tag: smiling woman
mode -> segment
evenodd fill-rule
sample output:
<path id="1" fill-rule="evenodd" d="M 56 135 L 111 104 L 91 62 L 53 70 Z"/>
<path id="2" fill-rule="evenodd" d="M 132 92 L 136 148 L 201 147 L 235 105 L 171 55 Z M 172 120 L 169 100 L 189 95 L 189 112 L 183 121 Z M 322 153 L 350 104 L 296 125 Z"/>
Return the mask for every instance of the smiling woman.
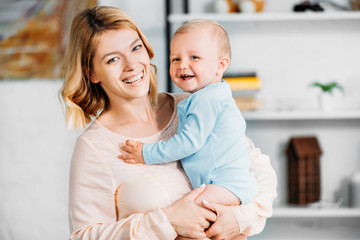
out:
<path id="1" fill-rule="evenodd" d="M 103 33 L 100 37 L 97 50 L 95 52 L 93 59 L 93 69 L 90 74 L 90 81 L 94 83 L 99 83 L 102 88 L 110 99 L 116 96 L 123 96 L 124 99 L 129 98 L 145 96 L 149 90 L 150 59 L 143 42 L 138 36 L 137 32 L 132 29 L 127 28 L 120 30 L 110 30 Z M 106 109 L 111 110 L 113 104 L 120 105 L 124 103 L 118 101 L 114 102 L 110 101 Z"/>
<path id="2" fill-rule="evenodd" d="M 228 239 L 240 233 L 253 234 L 260 232 L 263 228 L 267 217 L 271 216 L 273 199 L 276 195 L 276 178 L 267 156 L 263 155 L 248 141 L 251 151 L 252 164 L 261 190 L 256 200 L 246 205 L 232 207 L 208 203 L 202 207 L 195 204 L 195 199 L 206 189 L 202 186 L 191 191 L 189 182 L 179 161 L 165 164 L 144 166 L 127 164 L 116 157 L 123 153 L 120 148 L 127 138 L 148 143 L 152 143 L 168 139 L 176 133 L 178 122 L 176 106 L 178 102 L 188 96 L 163 93 L 158 95 L 156 87 L 155 68 L 149 63 L 153 56 L 153 52 L 145 37 L 126 13 L 114 7 L 95 7 L 81 12 L 74 18 L 64 65 L 65 81 L 60 93 L 65 104 L 68 125 L 76 128 L 84 127 L 90 122 L 92 117 L 97 117 L 84 133 L 77 140 L 73 154 L 70 173 L 70 183 L 69 198 L 71 239 L 175 239 L 178 235 L 194 238 L 202 238 L 214 236 L 220 239 Z M 210 229 L 205 232 L 211 222 L 215 222 Z"/>
<path id="3" fill-rule="evenodd" d="M 141 71 L 136 73 L 147 74 L 147 78 L 150 82 L 149 93 L 151 103 L 156 105 L 157 101 L 157 92 L 156 69 L 150 62 L 154 55 L 153 51 L 146 38 L 127 14 L 115 8 L 110 8 L 99 7 L 85 10 L 74 18 L 70 33 L 69 42 L 63 65 L 63 71 L 65 79 L 64 85 L 61 91 L 61 95 L 66 106 L 66 119 L 70 128 L 84 128 L 91 120 L 91 116 L 98 116 L 98 111 L 108 107 L 110 103 L 108 93 L 104 93 L 104 89 L 101 85 L 108 86 L 112 80 L 114 85 L 116 81 L 108 78 L 120 79 L 120 75 L 113 77 L 121 71 L 125 71 L 129 78 L 136 75 L 134 71 L 129 71 L 129 66 L 125 65 L 126 69 L 115 69 L 120 65 L 124 68 L 124 64 L 130 63 L 130 68 L 134 58 L 142 56 L 142 64 L 146 64 L 146 73 Z M 117 11 L 114 17 L 122 20 L 118 21 L 110 17 L 102 22 L 100 18 L 112 11 Z M 122 36 L 126 36 L 124 42 L 120 50 L 119 42 L 123 43 Z M 120 28 L 131 35 L 121 34 Z M 111 70 L 106 74 L 105 69 Z M 89 84 L 92 82 L 101 84 Z M 94 63 L 94 69 L 91 68 Z M 112 73 L 113 69 L 117 70 Z M 84 112 L 81 108 L 85 108 Z"/>

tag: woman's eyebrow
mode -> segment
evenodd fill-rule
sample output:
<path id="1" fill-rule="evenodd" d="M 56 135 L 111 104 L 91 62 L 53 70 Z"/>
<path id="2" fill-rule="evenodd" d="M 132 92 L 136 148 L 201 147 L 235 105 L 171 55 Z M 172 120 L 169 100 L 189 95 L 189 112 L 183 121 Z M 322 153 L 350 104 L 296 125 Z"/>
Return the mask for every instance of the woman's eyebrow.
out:
<path id="1" fill-rule="evenodd" d="M 140 37 L 139 39 L 138 37 L 136 40 L 132 42 L 133 43 L 129 45 L 131 46 L 135 44 L 139 41 L 141 41 Z"/>
<path id="2" fill-rule="evenodd" d="M 102 58 L 103 61 L 107 56 L 119 53 L 119 51 L 111 51 L 113 52 L 106 53 Z M 138 42 L 142 40 L 139 38 L 135 39 L 129 46 L 133 46 L 134 45 Z"/>

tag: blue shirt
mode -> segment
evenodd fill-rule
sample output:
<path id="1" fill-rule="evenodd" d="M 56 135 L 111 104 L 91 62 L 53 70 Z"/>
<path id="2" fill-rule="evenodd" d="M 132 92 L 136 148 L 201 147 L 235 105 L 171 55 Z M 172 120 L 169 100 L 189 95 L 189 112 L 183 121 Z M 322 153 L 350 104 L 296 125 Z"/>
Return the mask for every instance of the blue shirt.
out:
<path id="1" fill-rule="evenodd" d="M 202 184 L 215 184 L 223 187 L 234 193 L 240 200 L 243 204 L 248 202 L 254 198 L 258 192 L 257 183 L 253 174 L 249 170 L 251 163 L 249 156 L 250 151 L 246 141 L 246 137 L 245 133 L 246 125 L 245 121 L 236 104 L 232 96 L 229 84 L 224 81 L 223 82 L 210 84 L 192 94 L 178 104 L 177 109 L 179 118 L 178 133 L 168 140 L 152 144 L 144 144 L 143 149 L 143 155 L 144 161 L 148 164 L 159 164 L 174 161 L 181 159 L 182 164 L 185 171 L 191 182 L 193 188 L 200 186 Z"/>

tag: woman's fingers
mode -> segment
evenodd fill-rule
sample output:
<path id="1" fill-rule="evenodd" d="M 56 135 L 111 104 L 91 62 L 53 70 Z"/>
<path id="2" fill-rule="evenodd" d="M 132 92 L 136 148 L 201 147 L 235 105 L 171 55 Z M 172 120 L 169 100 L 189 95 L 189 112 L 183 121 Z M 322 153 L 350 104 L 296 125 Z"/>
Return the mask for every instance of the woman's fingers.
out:
<path id="1" fill-rule="evenodd" d="M 200 225 L 201 225 L 202 228 L 205 229 L 209 228 L 210 224 L 209 221 L 204 220 L 206 219 L 203 219 Z"/>
<path id="2" fill-rule="evenodd" d="M 206 184 L 205 186 L 204 184 L 194 189 L 183 198 L 185 198 L 189 200 L 195 201 L 195 200 L 206 188 Z"/>

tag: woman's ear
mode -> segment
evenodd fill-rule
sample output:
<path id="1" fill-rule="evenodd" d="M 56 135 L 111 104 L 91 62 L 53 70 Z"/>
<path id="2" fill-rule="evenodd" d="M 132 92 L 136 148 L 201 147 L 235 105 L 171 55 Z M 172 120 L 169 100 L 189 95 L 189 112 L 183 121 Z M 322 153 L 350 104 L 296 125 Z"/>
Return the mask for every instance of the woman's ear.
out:
<path id="1" fill-rule="evenodd" d="M 97 83 L 101 82 L 100 81 L 96 76 L 94 72 L 92 71 L 90 71 L 89 76 L 91 82 L 96 84 Z"/>
<path id="2" fill-rule="evenodd" d="M 230 63 L 230 58 L 228 57 L 221 57 L 219 60 L 218 65 L 218 69 L 216 73 L 217 75 L 221 75 L 222 76 L 228 68 Z"/>

